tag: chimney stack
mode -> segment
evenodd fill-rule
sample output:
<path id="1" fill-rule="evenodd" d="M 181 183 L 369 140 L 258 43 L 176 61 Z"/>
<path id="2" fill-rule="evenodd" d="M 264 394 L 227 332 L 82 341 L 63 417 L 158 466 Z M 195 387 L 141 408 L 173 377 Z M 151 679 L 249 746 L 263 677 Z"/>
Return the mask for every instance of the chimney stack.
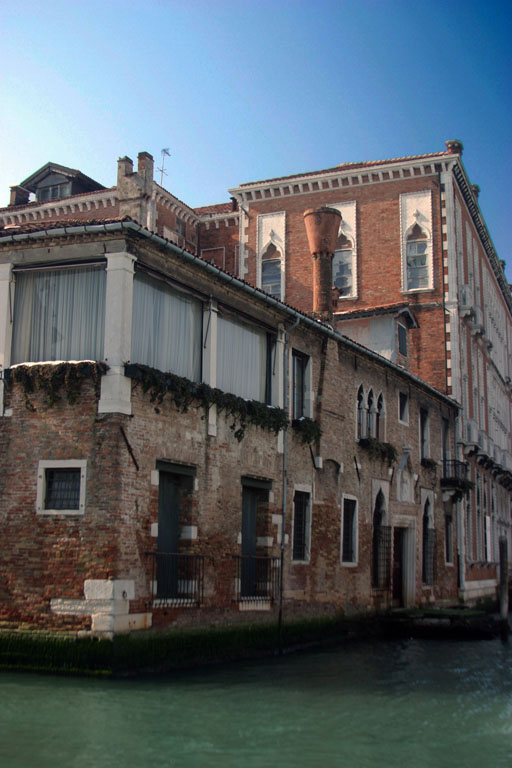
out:
<path id="1" fill-rule="evenodd" d="M 313 277 L 313 310 L 322 320 L 331 320 L 333 303 L 332 298 L 332 261 L 336 245 L 341 219 L 341 213 L 337 210 L 326 206 L 314 209 L 309 209 L 304 214 L 304 219 L 310 252 L 314 260 Z"/>
<path id="2" fill-rule="evenodd" d="M 457 140 L 447 140 L 445 143 L 448 154 L 457 154 L 462 156 L 463 150 L 463 145 L 461 141 Z"/>
<path id="3" fill-rule="evenodd" d="M 9 206 L 23 205 L 29 203 L 29 198 L 30 192 L 22 187 L 18 185 L 10 186 L 10 199 Z"/>

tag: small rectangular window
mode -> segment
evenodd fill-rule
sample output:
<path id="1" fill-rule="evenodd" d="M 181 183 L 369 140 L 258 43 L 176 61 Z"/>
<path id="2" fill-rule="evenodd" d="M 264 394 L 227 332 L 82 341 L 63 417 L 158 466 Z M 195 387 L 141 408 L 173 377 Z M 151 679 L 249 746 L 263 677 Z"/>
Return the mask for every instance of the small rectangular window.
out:
<path id="1" fill-rule="evenodd" d="M 403 423 L 408 423 L 409 419 L 408 406 L 408 394 L 401 392 L 399 394 L 399 420 Z"/>
<path id="2" fill-rule="evenodd" d="M 343 500 L 342 523 L 342 563 L 357 563 L 357 500 L 345 497 Z"/>
<path id="3" fill-rule="evenodd" d="M 86 460 L 41 460 L 38 469 L 36 508 L 37 514 L 84 514 L 85 508 Z"/>
<path id="4" fill-rule="evenodd" d="M 445 560 L 447 564 L 453 563 L 453 520 L 452 515 L 445 515 Z"/>
<path id="5" fill-rule="evenodd" d="M 264 291 L 276 298 L 281 299 L 281 264 L 280 260 L 265 260 L 262 262 L 261 273 L 261 286 Z"/>
<path id="6" fill-rule="evenodd" d="M 182 219 L 177 216 L 176 219 L 176 232 L 184 237 L 185 237 L 186 233 L 186 222 Z"/>
<path id="7" fill-rule="evenodd" d="M 292 559 L 295 561 L 308 561 L 310 552 L 310 493 L 302 491 L 296 491 L 294 495 L 293 543 Z"/>

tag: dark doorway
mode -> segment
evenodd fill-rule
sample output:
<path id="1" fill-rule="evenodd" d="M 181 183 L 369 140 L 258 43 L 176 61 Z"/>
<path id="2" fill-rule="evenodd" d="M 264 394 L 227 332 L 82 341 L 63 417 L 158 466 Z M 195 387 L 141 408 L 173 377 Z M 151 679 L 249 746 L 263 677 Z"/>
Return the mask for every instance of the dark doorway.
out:
<path id="1" fill-rule="evenodd" d="M 160 469 L 159 474 L 158 532 L 157 547 L 157 566 L 156 570 L 157 590 L 157 598 L 177 598 L 179 590 L 179 558 L 180 520 L 184 496 L 191 492 L 193 481 L 191 476 L 181 475 L 174 472 Z"/>
<path id="2" fill-rule="evenodd" d="M 404 592 L 403 588 L 404 572 L 404 535 L 406 528 L 395 527 L 393 531 L 393 564 L 392 587 L 392 595 L 393 603 L 400 607 L 404 605 Z"/>
<path id="3" fill-rule="evenodd" d="M 265 489 L 243 485 L 242 512 L 242 553 L 240 593 L 241 597 L 253 597 L 258 595 L 258 569 L 257 546 L 258 508 L 267 503 L 268 499 L 268 491 Z"/>

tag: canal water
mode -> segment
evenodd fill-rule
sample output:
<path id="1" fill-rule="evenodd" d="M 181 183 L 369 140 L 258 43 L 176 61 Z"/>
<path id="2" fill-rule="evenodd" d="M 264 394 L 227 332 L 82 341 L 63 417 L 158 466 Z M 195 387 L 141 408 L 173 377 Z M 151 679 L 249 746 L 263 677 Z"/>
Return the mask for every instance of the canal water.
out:
<path id="1" fill-rule="evenodd" d="M 403 641 L 348 644 L 335 649 L 274 659 L 184 672 L 154 679 L 111 681 L 4 673 L 0 675 L 0 768 L 203 768 L 341 768 L 389 767 L 398 768 L 510 768 L 512 764 L 512 645 L 496 641 L 464 642 L 407 640 Z"/>

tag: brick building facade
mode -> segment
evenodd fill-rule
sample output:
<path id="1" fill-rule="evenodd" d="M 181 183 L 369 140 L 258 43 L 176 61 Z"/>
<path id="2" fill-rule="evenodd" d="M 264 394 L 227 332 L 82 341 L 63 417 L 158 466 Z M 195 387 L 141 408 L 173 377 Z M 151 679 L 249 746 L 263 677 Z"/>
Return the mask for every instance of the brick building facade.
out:
<path id="1" fill-rule="evenodd" d="M 140 152 L 136 173 L 129 157 L 118 161 L 118 186 L 106 190 L 78 172 L 51 163 L 12 190 L 11 205 L 0 211 L 0 363 L 2 367 L 2 516 L 5 533 L 0 586 L 1 618 L 17 624 L 110 632 L 170 624 L 228 622 L 267 617 L 277 610 L 281 572 L 284 610 L 296 616 L 473 599 L 496 593 L 497 537 L 510 537 L 510 425 L 509 371 L 510 295 L 460 159 L 461 145 L 452 142 L 447 152 L 381 163 L 351 164 L 320 172 L 237 187 L 230 203 L 192 210 L 153 181 L 152 156 Z M 305 209 L 328 204 L 343 215 L 334 260 L 332 323 L 312 320 L 312 265 L 302 217 Z M 61 196 L 61 184 L 93 183 L 91 189 Z M 268 404 L 244 416 L 238 410 L 246 400 Z M 276 421 L 282 408 L 290 419 L 289 429 Z"/>

